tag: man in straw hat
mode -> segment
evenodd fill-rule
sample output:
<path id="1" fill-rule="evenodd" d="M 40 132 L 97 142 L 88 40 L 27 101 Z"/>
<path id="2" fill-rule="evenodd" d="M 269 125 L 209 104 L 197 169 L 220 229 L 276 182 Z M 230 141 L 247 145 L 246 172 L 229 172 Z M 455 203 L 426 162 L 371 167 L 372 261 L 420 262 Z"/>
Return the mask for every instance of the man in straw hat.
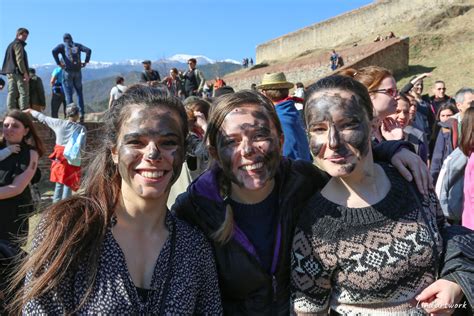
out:
<path id="1" fill-rule="evenodd" d="M 262 81 L 257 87 L 267 97 L 272 101 L 274 105 L 282 126 L 284 135 L 283 156 L 294 159 L 301 159 L 311 161 L 311 156 L 309 150 L 309 145 L 302 119 L 295 106 L 295 102 L 289 95 L 289 90 L 295 85 L 292 83 L 287 81 L 284 73 L 281 72 L 277 73 L 268 73 L 264 74 Z"/>

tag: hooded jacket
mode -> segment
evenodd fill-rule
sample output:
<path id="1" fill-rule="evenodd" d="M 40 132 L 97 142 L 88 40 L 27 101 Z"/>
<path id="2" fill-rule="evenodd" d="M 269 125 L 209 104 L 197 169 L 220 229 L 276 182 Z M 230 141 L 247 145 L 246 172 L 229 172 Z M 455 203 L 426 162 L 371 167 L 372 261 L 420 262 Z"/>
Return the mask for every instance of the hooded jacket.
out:
<path id="1" fill-rule="evenodd" d="M 212 240 L 218 271 L 220 288 L 223 302 L 224 314 L 229 315 L 289 315 L 290 278 L 290 251 L 298 213 L 308 198 L 316 191 L 320 190 L 327 182 L 328 176 L 308 162 L 283 159 L 275 176 L 276 184 L 279 195 L 279 206 L 278 210 L 279 228 L 276 235 L 274 257 L 277 256 L 276 267 L 275 271 L 272 275 L 263 268 L 256 257 L 252 252 L 253 247 L 240 229 L 234 226 L 233 238 L 227 243 L 222 245 Z M 218 178 L 221 170 L 216 166 L 204 173 L 191 184 L 186 192 L 179 195 L 172 209 L 178 216 L 201 229 L 208 238 L 220 227 L 224 220 L 225 214 L 225 203 L 219 192 Z"/>

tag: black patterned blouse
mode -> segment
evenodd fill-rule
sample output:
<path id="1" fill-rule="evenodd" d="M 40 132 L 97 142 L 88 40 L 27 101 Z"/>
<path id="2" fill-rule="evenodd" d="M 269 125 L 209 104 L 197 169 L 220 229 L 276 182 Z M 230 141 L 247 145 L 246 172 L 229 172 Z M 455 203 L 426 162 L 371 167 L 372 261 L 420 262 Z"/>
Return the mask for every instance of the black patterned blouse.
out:
<path id="1" fill-rule="evenodd" d="M 145 290 L 137 289 L 133 283 L 127 268 L 124 254 L 109 229 L 104 240 L 93 290 L 86 302 L 76 313 L 82 315 L 156 315 L 160 314 L 169 315 L 222 315 L 222 309 L 215 265 L 212 251 L 209 244 L 202 234 L 168 212 L 166 218 L 166 224 L 170 232 L 168 239 L 165 243 L 157 259 L 151 283 L 151 290 Z M 86 289 L 87 263 L 83 262 L 75 272 L 68 274 L 67 279 L 63 280 L 57 290 L 43 297 L 28 301 L 23 310 L 23 314 L 30 315 L 44 314 L 53 315 L 70 313 L 76 309 L 84 295 Z M 32 275 L 27 275 L 25 285 L 27 288 Z"/>

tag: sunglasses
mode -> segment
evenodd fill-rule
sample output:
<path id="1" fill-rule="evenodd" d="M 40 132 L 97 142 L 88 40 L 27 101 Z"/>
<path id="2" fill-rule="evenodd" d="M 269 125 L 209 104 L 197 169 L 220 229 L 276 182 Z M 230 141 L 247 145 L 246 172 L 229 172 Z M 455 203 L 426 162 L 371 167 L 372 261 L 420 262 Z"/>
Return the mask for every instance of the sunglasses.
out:
<path id="1" fill-rule="evenodd" d="M 395 96 L 396 98 L 399 94 L 399 91 L 396 89 L 391 88 L 387 89 L 381 89 L 368 91 L 371 93 L 381 93 L 386 94 L 394 98 Z"/>

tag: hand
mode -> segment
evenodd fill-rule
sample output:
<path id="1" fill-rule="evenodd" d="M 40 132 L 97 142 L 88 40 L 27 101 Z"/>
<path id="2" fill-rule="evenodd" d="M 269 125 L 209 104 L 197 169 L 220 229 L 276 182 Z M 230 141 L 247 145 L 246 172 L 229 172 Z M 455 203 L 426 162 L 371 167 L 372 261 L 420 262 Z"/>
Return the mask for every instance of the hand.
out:
<path id="1" fill-rule="evenodd" d="M 423 193 L 424 195 L 428 195 L 429 189 L 432 188 L 432 180 L 428 169 L 426 165 L 419 156 L 407 149 L 403 148 L 392 156 L 391 163 L 406 180 L 411 182 L 414 178 L 415 182 L 420 193 Z"/>
<path id="2" fill-rule="evenodd" d="M 82 68 L 86 67 L 87 63 L 81 63 L 81 68 Z"/>
<path id="3" fill-rule="evenodd" d="M 417 306 L 421 306 L 426 312 L 436 315 L 451 315 L 454 311 L 453 305 L 459 303 L 463 296 L 462 288 L 456 283 L 443 279 L 439 279 L 423 290 L 416 298 L 418 302 Z"/>
<path id="4" fill-rule="evenodd" d="M 23 81 L 28 82 L 30 79 L 28 72 L 27 74 L 26 72 L 23 76 Z"/>
<path id="5" fill-rule="evenodd" d="M 196 125 L 201 128 L 204 132 L 206 132 L 208 124 L 204 114 L 203 113 L 198 111 L 194 111 L 193 113 L 195 117 L 196 121 Z"/>
<path id="6" fill-rule="evenodd" d="M 390 117 L 387 117 L 382 120 L 381 131 L 381 132 L 383 136 L 386 140 L 399 140 L 403 139 L 403 130 L 399 123 L 394 119 Z"/>
<path id="7" fill-rule="evenodd" d="M 429 77 L 433 74 L 429 73 L 423 73 L 416 77 L 412 80 L 411 81 L 412 84 L 414 84 L 420 80 L 425 79 L 423 78 Z"/>
<path id="8" fill-rule="evenodd" d="M 11 144 L 13 145 L 9 145 L 8 147 L 12 153 L 16 153 L 20 152 L 21 148 L 19 144 Z"/>
<path id="9" fill-rule="evenodd" d="M 31 114 L 32 109 L 30 108 L 23 110 L 22 112 L 26 113 Z"/>

